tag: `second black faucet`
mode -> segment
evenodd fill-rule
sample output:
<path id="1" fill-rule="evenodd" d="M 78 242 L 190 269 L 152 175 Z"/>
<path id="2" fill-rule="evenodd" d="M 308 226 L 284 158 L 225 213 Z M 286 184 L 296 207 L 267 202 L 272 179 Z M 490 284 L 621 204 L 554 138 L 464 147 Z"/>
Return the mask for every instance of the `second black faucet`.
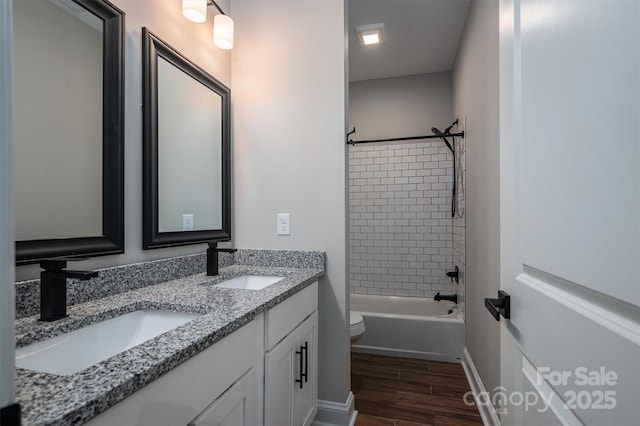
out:
<path id="1" fill-rule="evenodd" d="M 219 265 L 218 267 L 219 258 L 218 253 L 221 252 L 233 253 L 237 251 L 237 249 L 229 248 L 218 248 L 216 240 L 208 242 L 207 257 L 207 276 L 213 276 L 218 275 L 219 271 Z"/>

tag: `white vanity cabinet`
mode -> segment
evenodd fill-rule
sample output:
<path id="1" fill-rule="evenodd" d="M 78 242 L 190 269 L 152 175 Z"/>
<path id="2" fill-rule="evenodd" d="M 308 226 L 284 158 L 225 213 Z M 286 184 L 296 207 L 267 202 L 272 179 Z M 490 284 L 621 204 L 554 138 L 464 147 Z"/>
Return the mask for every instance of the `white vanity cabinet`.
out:
<path id="1" fill-rule="evenodd" d="M 264 326 L 263 315 L 255 319 L 133 394 L 87 423 L 91 426 L 133 425 L 142 426 L 174 426 L 179 425 L 210 426 L 214 425 L 243 426 L 253 426 L 262 424 L 263 414 L 263 348 Z"/>
<path id="2" fill-rule="evenodd" d="M 317 407 L 318 282 L 314 283 L 259 316 L 255 319 L 149 384 L 88 422 L 90 426 L 136 425 L 141 426 L 295 426 L 310 425 L 316 415 Z"/>
<path id="3" fill-rule="evenodd" d="M 264 422 L 265 426 L 293 426 L 310 425 L 317 411 L 317 344 L 318 338 L 317 283 L 315 283 L 268 311 L 265 316 L 265 406 Z"/>

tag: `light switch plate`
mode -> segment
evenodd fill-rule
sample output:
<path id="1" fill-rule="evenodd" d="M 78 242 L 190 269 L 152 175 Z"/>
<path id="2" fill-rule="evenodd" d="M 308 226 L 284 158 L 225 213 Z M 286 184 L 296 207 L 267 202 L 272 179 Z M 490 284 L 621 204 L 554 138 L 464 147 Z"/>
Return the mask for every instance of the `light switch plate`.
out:
<path id="1" fill-rule="evenodd" d="M 182 217 L 182 227 L 183 231 L 189 231 L 193 230 L 194 226 L 194 215 L 192 214 L 183 214 Z"/>

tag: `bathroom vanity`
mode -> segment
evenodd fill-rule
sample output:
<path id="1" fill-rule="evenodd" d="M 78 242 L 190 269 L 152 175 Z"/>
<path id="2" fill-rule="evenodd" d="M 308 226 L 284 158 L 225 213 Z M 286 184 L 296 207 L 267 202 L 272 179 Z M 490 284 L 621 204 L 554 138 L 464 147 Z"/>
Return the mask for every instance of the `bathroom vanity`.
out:
<path id="1" fill-rule="evenodd" d="M 236 264 L 219 269 L 221 275 L 209 277 L 201 273 L 68 307 L 69 318 L 49 323 L 37 322 L 37 315 L 16 320 L 17 347 L 21 347 L 135 311 L 174 311 L 200 314 L 196 318 L 169 331 L 73 374 L 63 375 L 17 368 L 17 396 L 22 408 L 23 424 L 156 425 L 203 425 L 207 424 L 256 425 L 310 424 L 317 410 L 317 320 L 318 280 L 324 273 L 324 267 L 289 267 L 256 266 Z M 221 287 L 239 276 L 275 276 L 283 279 L 258 290 Z M 88 342 L 86 350 L 91 351 L 93 346 Z"/>

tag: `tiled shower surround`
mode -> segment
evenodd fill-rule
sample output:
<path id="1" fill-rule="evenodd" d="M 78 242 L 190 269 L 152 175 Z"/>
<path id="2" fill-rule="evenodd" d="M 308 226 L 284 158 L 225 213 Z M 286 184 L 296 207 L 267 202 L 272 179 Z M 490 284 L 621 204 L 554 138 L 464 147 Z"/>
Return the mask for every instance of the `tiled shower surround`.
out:
<path id="1" fill-rule="evenodd" d="M 453 178 L 453 157 L 451 152 L 441 140 L 435 139 L 408 143 L 375 143 L 349 146 L 350 289 L 352 293 L 404 296 L 431 297 L 438 292 L 451 293 L 456 290 L 445 273 L 453 269 L 453 220 L 451 216 L 451 205 Z"/>
<path id="2" fill-rule="evenodd" d="M 465 275 L 466 255 L 465 248 L 466 228 L 465 224 L 466 212 L 465 194 L 466 188 L 466 165 L 465 161 L 466 155 L 466 146 L 464 138 L 456 138 L 456 189 L 457 207 L 456 214 L 453 220 L 453 259 L 454 265 L 459 267 L 459 283 L 455 286 L 455 290 L 458 295 L 458 307 L 464 319 L 465 315 L 465 293 L 466 273 Z"/>

